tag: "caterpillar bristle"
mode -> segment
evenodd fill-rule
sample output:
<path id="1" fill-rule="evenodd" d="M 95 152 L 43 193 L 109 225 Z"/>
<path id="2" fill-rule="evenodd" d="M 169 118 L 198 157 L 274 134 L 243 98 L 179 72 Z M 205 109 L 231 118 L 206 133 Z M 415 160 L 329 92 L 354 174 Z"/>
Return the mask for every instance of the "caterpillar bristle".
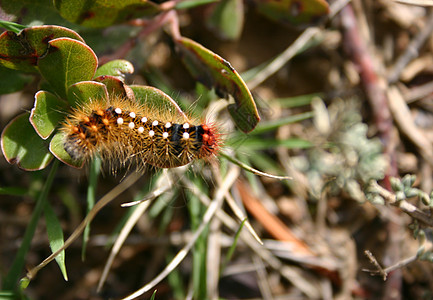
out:
<path id="1" fill-rule="evenodd" d="M 127 99 L 113 97 L 110 101 L 93 100 L 82 107 L 74 109 L 60 129 L 65 133 L 64 150 L 75 160 L 83 160 L 88 161 L 98 154 L 103 161 L 124 166 L 130 164 L 136 164 L 139 169 L 147 165 L 162 168 L 172 168 L 185 165 L 195 160 L 215 156 L 221 146 L 220 135 L 214 125 L 210 123 L 197 124 L 181 115 L 172 113 L 134 102 Z"/>

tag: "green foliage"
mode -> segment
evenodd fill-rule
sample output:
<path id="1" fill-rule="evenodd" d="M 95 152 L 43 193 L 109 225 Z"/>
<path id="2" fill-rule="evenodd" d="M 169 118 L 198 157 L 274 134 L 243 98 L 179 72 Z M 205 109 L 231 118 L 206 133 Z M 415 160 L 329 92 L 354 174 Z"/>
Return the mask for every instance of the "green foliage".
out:
<path id="1" fill-rule="evenodd" d="M 140 19 L 143 28 L 122 34 L 126 45 L 131 40 L 162 28 L 169 23 L 171 27 L 167 32 L 177 47 L 177 53 L 194 79 L 221 96 L 234 99 L 234 103 L 228 106 L 228 110 L 235 125 L 244 132 L 250 132 L 256 127 L 260 119 L 254 100 L 246 84 L 229 62 L 203 46 L 180 35 L 171 18 L 175 10 L 204 5 L 214 1 L 181 1 L 169 5 L 139 0 L 117 1 L 61 1 L 40 0 L 31 2 L 18 0 L 2 2 L 2 9 L 10 20 L 20 20 L 24 25 L 2 20 L 0 25 L 7 30 L 0 37 L 0 95 L 22 90 L 30 83 L 39 81 L 39 91 L 35 91 L 33 108 L 31 112 L 22 114 L 13 119 L 3 130 L 1 138 L 2 151 L 8 162 L 24 170 L 40 170 L 46 168 L 51 161 L 56 158 L 46 182 L 40 193 L 22 244 L 3 285 L 5 295 L 12 297 L 22 296 L 22 292 L 30 283 L 31 275 L 18 282 L 40 215 L 44 212 L 50 246 L 53 252 L 60 251 L 56 259 L 65 280 L 67 280 L 63 234 L 59 219 L 46 199 L 54 179 L 59 161 L 74 167 L 81 168 L 85 162 L 73 160 L 65 150 L 63 144 L 64 137 L 57 129 L 71 110 L 95 99 L 107 99 L 114 95 L 127 98 L 134 101 L 151 103 L 153 107 L 172 110 L 179 114 L 184 114 L 178 103 L 158 88 L 144 85 L 126 85 L 127 76 L 134 73 L 134 67 L 129 61 L 122 59 L 111 60 L 99 67 L 95 48 L 104 50 L 118 41 L 109 42 L 100 31 L 92 31 L 85 27 L 102 28 L 125 22 L 134 22 L 136 18 L 148 17 L 148 20 Z M 208 25 L 216 30 L 220 36 L 230 39 L 238 39 L 242 31 L 245 14 L 242 1 L 228 0 L 215 5 Z M 207 298 L 206 281 L 206 253 L 208 233 L 204 231 L 195 245 L 193 256 L 194 274 L 193 282 L 197 298 Z M 312 114 L 308 113 L 264 125 L 247 147 L 252 151 L 264 150 L 259 134 L 269 132 L 287 124 L 310 118 Z M 192 230 L 199 228 L 205 208 L 196 195 L 188 194 Z M 295 138 L 287 140 L 272 139 L 267 146 L 309 148 L 310 142 Z M 95 200 L 95 190 L 100 167 L 96 164 L 92 164 L 88 194 L 89 211 Z M 164 211 L 160 225 L 164 230 L 173 217 L 173 207 L 166 207 L 166 198 L 160 197 L 159 208 Z M 18 188 L 1 187 L 0 194 L 35 196 Z M 173 273 L 170 279 L 178 285 L 178 295 L 183 295 L 181 277 Z M 205 194 L 211 193 L 196 177 L 190 180 Z M 80 34 L 99 38 L 91 48 Z M 240 234 L 239 230 L 227 260 L 231 257 Z M 266 165 L 268 161 L 264 155 L 256 160 Z M 117 27 L 113 27 L 115 32 L 123 32 Z M 151 298 L 155 298 L 156 289 Z"/>
<path id="2" fill-rule="evenodd" d="M 242 0 L 223 0 L 218 3 L 212 13 L 208 21 L 208 26 L 212 28 L 224 39 L 237 40 L 240 36 L 242 32 L 244 20 L 244 6 Z"/>
<path id="3" fill-rule="evenodd" d="M 285 0 L 281 1 L 273 0 L 254 0 L 257 5 L 257 10 L 264 15 L 272 20 L 284 23 L 289 23 L 296 24 L 312 22 L 316 21 L 329 13 L 329 8 L 328 3 L 324 0 L 312 0 L 299 2 L 295 0 Z"/>
<path id="4" fill-rule="evenodd" d="M 63 18 L 74 23 L 89 27 L 106 27 L 115 24 L 124 22 L 131 19 L 142 17 L 152 17 L 161 12 L 161 10 L 157 5 L 150 1 L 136 0 L 129 0 L 125 1 L 111 0 L 105 1 L 99 0 L 95 1 L 75 0 L 55 0 L 54 3 L 55 7 Z"/>
<path id="5" fill-rule="evenodd" d="M 47 229 L 47 233 L 50 243 L 50 247 L 53 253 L 54 252 L 61 248 L 64 244 L 63 233 L 62 228 L 60 222 L 49 203 L 45 203 L 44 212 Z M 64 250 L 56 257 L 56 261 L 59 266 L 65 281 L 69 280 L 68 279 L 65 262 L 65 252 Z"/>
<path id="6" fill-rule="evenodd" d="M 132 86 L 133 96 L 123 82 L 125 75 L 133 72 L 133 65 L 125 60 L 117 60 L 106 63 L 98 69 L 98 61 L 96 55 L 78 34 L 69 29 L 56 26 L 37 26 L 25 29 L 17 35 L 13 32 L 5 32 L 0 37 L 0 63 L 7 67 L 23 71 L 39 72 L 46 81 L 46 85 L 49 91 L 39 91 L 35 96 L 35 104 L 29 119 L 30 123 L 42 139 L 48 139 L 68 111 L 67 100 L 71 106 L 82 105 L 92 99 L 108 99 L 109 94 L 153 103 L 153 106 L 173 109 L 180 114 L 184 114 L 175 101 L 156 88 L 143 86 Z M 255 127 L 259 119 L 253 99 L 245 84 L 236 72 L 226 61 L 198 44 L 181 37 L 177 42 L 183 46 L 182 54 L 194 58 L 192 62 L 186 60 L 185 64 L 192 66 L 199 66 L 200 70 L 192 69 L 195 76 L 206 74 L 208 86 L 213 87 L 225 94 L 233 94 L 237 102 L 236 106 L 237 112 L 233 114 L 233 109 L 229 107 L 234 120 L 243 131 L 250 131 Z M 27 139 L 35 134 L 26 123 L 24 114 L 8 126 L 4 131 L 2 137 L 3 152 L 10 163 L 15 162 L 22 168 L 28 170 L 36 170 L 44 168 L 51 159 L 51 153 L 62 162 L 80 168 L 84 162 L 72 160 L 63 148 L 61 134 L 56 132 L 47 149 L 45 143 L 34 138 Z M 39 151 L 29 156 L 28 148 L 35 148 Z M 229 76 L 220 76 L 225 73 Z M 198 52 L 196 56 L 191 54 Z"/>

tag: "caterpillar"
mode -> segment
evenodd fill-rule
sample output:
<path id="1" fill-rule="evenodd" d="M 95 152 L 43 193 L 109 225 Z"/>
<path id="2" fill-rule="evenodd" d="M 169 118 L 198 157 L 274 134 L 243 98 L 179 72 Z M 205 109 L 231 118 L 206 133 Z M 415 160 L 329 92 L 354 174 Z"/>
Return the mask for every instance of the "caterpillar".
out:
<path id="1" fill-rule="evenodd" d="M 207 122 L 200 124 L 190 120 L 184 115 L 173 112 L 132 101 L 124 98 L 115 97 L 108 100 L 92 100 L 80 107 L 74 109 L 64 122 L 60 129 L 64 134 L 63 147 L 72 159 L 88 161 L 96 155 L 100 155 L 103 161 L 124 165 L 130 163 L 136 163 L 140 168 L 147 164 L 161 168 L 172 168 L 185 165 L 195 160 L 215 156 L 221 144 L 220 136 L 214 124 Z"/>

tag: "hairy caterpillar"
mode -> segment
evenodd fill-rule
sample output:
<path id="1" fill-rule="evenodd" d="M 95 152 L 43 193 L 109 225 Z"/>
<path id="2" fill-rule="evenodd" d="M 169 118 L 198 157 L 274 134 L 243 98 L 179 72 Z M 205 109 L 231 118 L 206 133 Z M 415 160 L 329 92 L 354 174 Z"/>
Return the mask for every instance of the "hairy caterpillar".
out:
<path id="1" fill-rule="evenodd" d="M 65 150 L 74 160 L 89 160 L 97 154 L 101 156 L 103 160 L 122 164 L 135 163 L 140 167 L 146 164 L 162 168 L 172 168 L 185 165 L 197 159 L 208 158 L 216 154 L 221 144 L 220 135 L 213 124 L 209 123 L 197 124 L 189 119 L 184 115 L 162 109 L 158 109 L 122 98 L 114 97 L 108 101 L 92 100 L 80 107 L 75 109 L 62 125 L 61 130 L 65 135 L 63 145 Z"/>

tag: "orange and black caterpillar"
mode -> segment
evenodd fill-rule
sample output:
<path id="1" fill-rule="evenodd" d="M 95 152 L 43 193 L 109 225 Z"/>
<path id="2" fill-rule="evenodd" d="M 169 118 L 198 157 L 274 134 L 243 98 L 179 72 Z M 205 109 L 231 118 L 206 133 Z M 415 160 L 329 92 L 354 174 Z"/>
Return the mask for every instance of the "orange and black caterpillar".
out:
<path id="1" fill-rule="evenodd" d="M 130 163 L 135 163 L 139 166 L 150 165 L 162 168 L 172 168 L 185 165 L 197 159 L 208 158 L 216 154 L 220 145 L 220 136 L 213 124 L 196 124 L 184 116 L 168 112 L 163 109 L 156 110 L 155 108 L 124 99 L 113 98 L 108 102 L 94 100 L 75 110 L 66 120 L 60 129 L 65 133 L 64 148 L 69 155 L 75 160 L 89 160 L 97 154 L 107 161 L 112 162 L 117 162 L 123 165 Z"/>

